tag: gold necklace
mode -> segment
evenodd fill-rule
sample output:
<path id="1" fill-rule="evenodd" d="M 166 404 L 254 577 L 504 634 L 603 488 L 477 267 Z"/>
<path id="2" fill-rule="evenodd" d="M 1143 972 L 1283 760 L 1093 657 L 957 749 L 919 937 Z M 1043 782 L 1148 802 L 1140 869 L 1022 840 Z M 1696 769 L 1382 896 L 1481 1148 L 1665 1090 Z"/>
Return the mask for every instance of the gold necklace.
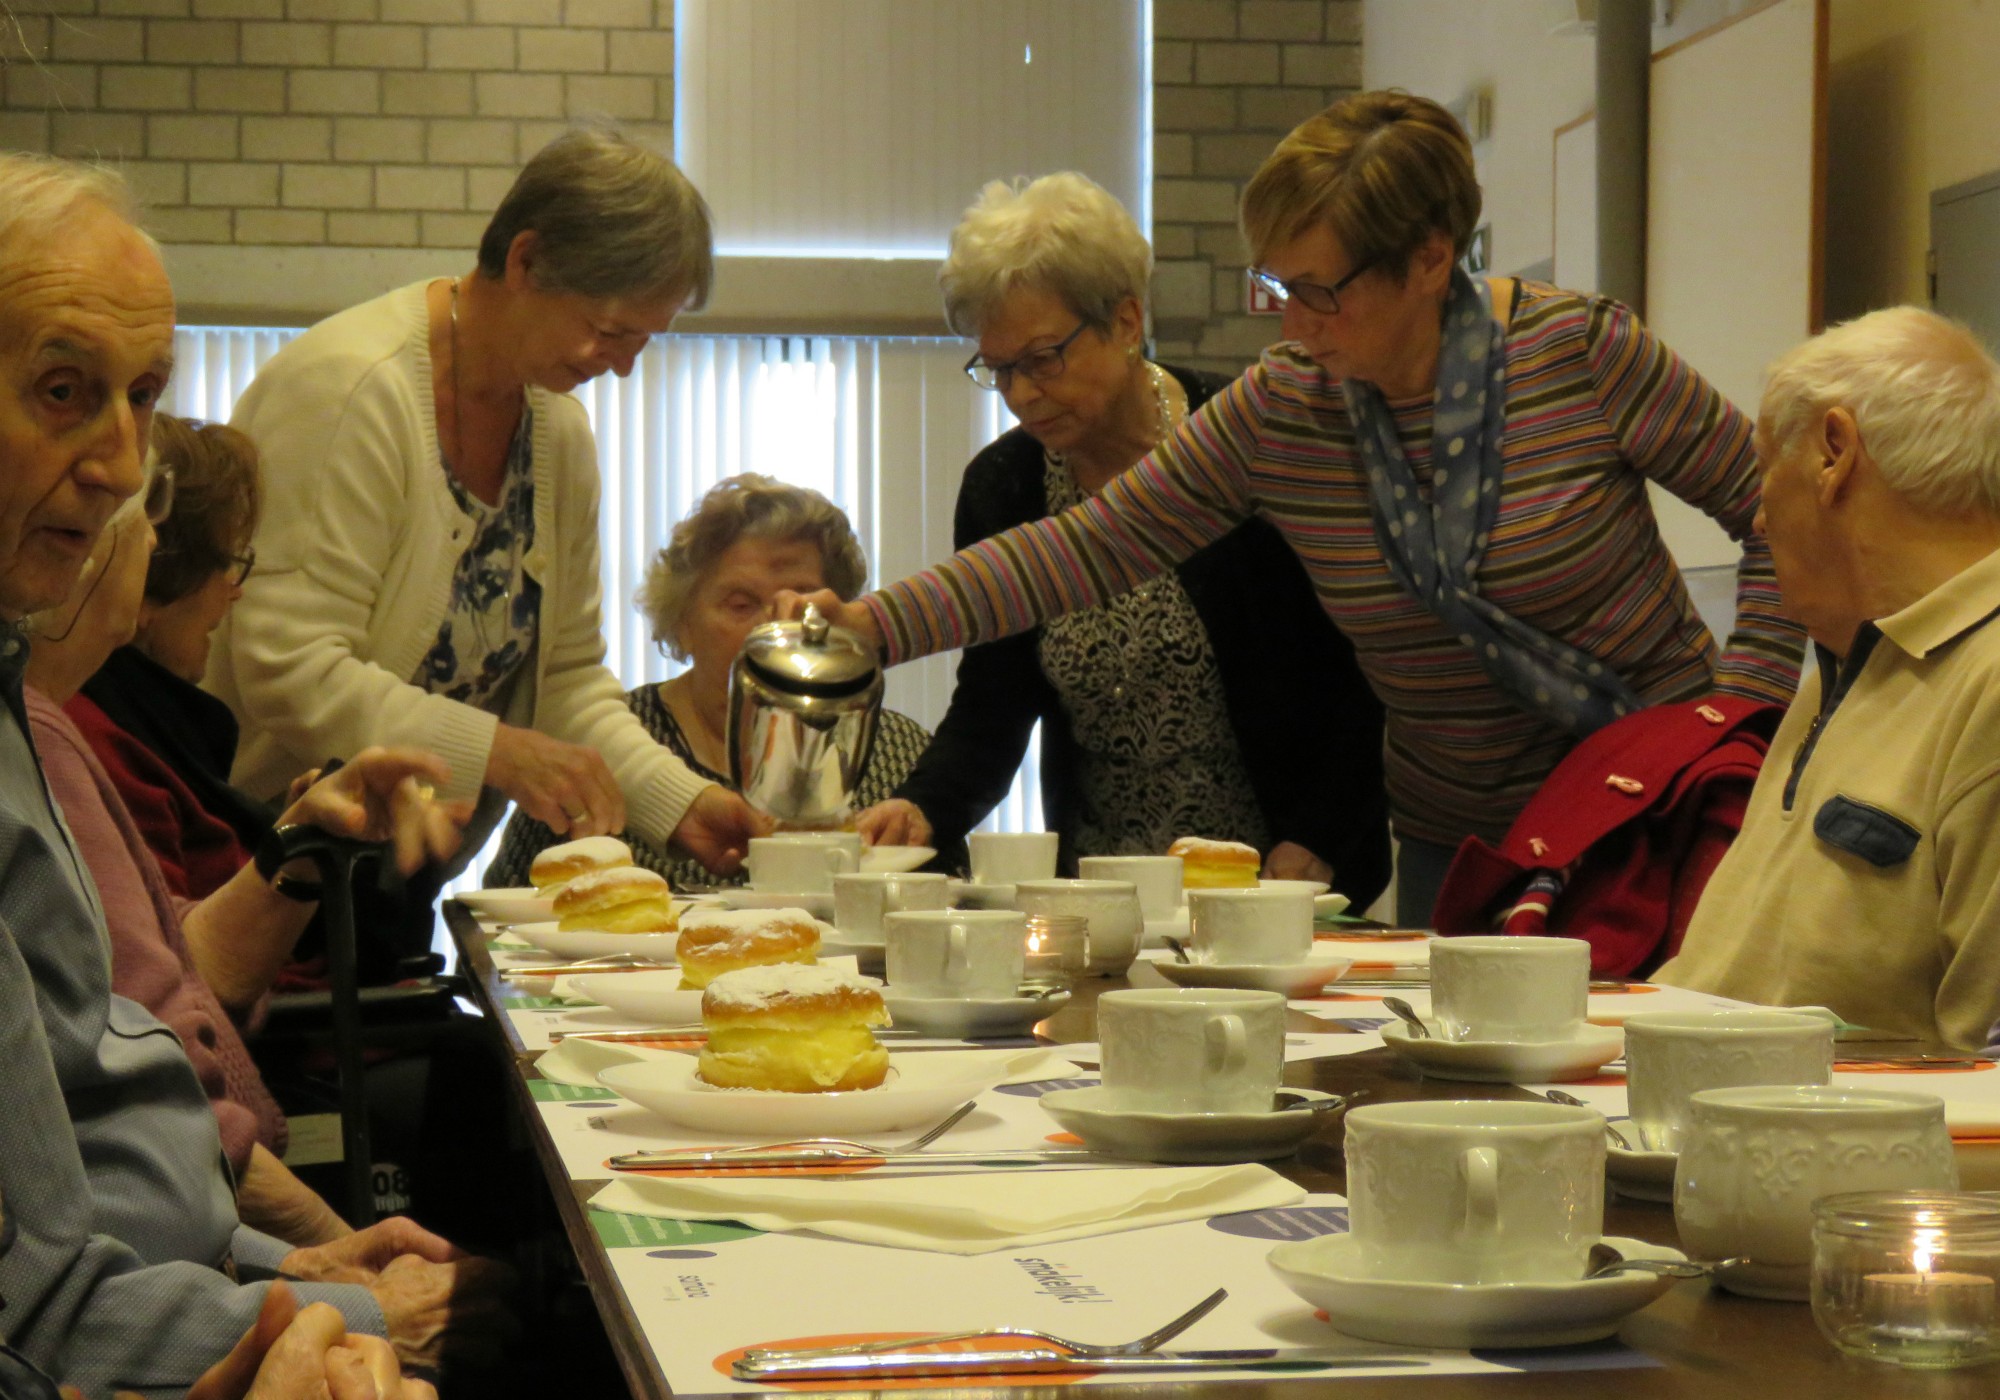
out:
<path id="1" fill-rule="evenodd" d="M 451 280 L 449 307 L 454 443 L 456 455 L 462 459 L 464 455 L 464 446 L 462 420 L 462 395 L 460 371 L 459 322 L 458 308 L 460 279 L 455 277 Z"/>

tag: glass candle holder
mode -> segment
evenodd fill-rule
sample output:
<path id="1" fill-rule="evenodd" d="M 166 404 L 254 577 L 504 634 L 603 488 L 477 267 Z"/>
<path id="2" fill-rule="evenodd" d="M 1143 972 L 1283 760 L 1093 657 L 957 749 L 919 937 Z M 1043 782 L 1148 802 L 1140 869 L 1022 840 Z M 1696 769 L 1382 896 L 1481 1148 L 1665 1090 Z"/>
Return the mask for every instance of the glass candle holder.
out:
<path id="1" fill-rule="evenodd" d="M 1026 922 L 1026 954 L 1023 976 L 1028 983 L 1068 987 L 1086 972 L 1088 958 L 1088 919 L 1079 915 L 1030 915 Z"/>
<path id="2" fill-rule="evenodd" d="M 1965 1193 L 1861 1192 L 1826 1196 L 1814 1204 L 1812 1307 L 1816 1323 L 1836 1347 L 1847 1354 L 1909 1367 L 1941 1369 L 1981 1364 L 2000 1356 L 2000 1198 Z"/>

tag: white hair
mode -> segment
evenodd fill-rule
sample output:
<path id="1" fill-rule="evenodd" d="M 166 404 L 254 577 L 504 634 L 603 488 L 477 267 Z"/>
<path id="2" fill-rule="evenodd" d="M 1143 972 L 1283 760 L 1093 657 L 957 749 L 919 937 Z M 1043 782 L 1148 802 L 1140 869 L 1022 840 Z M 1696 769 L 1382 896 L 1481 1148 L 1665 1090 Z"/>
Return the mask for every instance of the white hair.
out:
<path id="1" fill-rule="evenodd" d="M 947 324 L 958 334 L 975 338 L 1009 292 L 1024 286 L 1054 294 L 1084 320 L 1101 328 L 1109 325 L 1119 305 L 1130 297 L 1145 307 L 1153 253 L 1132 218 L 1116 198 L 1089 178 L 1074 172 L 1059 172 L 1034 180 L 994 181 L 986 185 L 952 233 L 948 255 L 939 273 Z"/>
<path id="2" fill-rule="evenodd" d="M 1928 515 L 2000 514 L 2000 367 L 1969 328 L 1931 311 L 1911 305 L 1879 310 L 1834 327 L 1788 352 L 1770 367 L 1760 412 L 1773 447 L 1783 449 L 1837 406 L 1852 412 L 1864 445 L 1891 489 Z"/>
<path id="3" fill-rule="evenodd" d="M 0 248 L 16 253 L 22 245 L 36 244 L 58 237 L 82 208 L 91 205 L 102 207 L 137 229 L 139 214 L 138 203 L 124 177 L 112 168 L 34 152 L 0 152 Z"/>

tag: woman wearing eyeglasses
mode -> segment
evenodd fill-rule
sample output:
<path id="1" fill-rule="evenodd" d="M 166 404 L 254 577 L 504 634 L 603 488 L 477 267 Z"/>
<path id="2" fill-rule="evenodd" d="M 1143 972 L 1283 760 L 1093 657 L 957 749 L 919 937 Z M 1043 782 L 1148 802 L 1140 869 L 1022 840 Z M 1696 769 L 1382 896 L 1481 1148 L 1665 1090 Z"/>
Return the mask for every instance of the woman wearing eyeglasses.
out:
<path id="1" fill-rule="evenodd" d="M 1179 835 L 1244 841 L 1264 853 L 1267 875 L 1331 880 L 1365 908 L 1389 878 L 1379 709 L 1356 668 L 1351 649 L 1326 620 L 1298 563 L 1269 524 L 1247 522 L 1131 592 L 964 653 L 949 709 L 924 756 L 891 800 L 862 814 L 861 831 L 875 841 L 943 846 L 957 841 L 1005 795 L 1039 720 L 1045 824 L 1059 835 L 1066 870 L 1080 855 L 1162 853 Z M 966 369 L 981 386 L 1001 393 L 1020 424 L 973 458 L 960 486 L 954 531 L 960 548 L 1096 498 L 1228 381 L 1150 361 L 1144 347 L 1151 251 L 1125 209 L 1084 176 L 1062 172 L 1023 185 L 989 184 L 955 230 L 941 276 L 947 323 L 980 345 Z"/>
<path id="2" fill-rule="evenodd" d="M 1617 303 L 1511 279 L 1473 279 L 1458 266 L 1479 220 L 1480 194 L 1465 134 L 1439 105 L 1401 92 L 1373 92 L 1344 99 L 1285 137 L 1245 189 L 1242 216 L 1254 261 L 1285 300 L 1285 339 L 1145 460 L 1073 511 L 1004 534 L 837 614 L 880 637 L 893 661 L 1023 630 L 1138 587 L 1247 518 L 1264 518 L 1286 536 L 1385 706 L 1391 818 L 1399 838 L 1398 918 L 1426 921 L 1445 867 L 1465 835 L 1498 840 L 1543 779 L 1582 736 L 1636 707 L 1723 691 L 1784 703 L 1795 686 L 1803 634 L 1780 615 L 1769 551 L 1754 525 L 1760 497 L 1749 421 Z M 1743 544 L 1737 624 L 1719 657 L 1660 535 L 1645 493 L 1652 481 L 1702 509 Z"/>
<path id="3" fill-rule="evenodd" d="M 175 896 L 202 899 L 232 878 L 272 827 L 276 808 L 245 795 L 227 782 L 239 738 L 237 723 L 226 705 L 199 688 L 214 631 L 238 597 L 255 560 L 251 544 L 261 508 L 260 470 L 255 444 L 227 425 L 194 423 L 156 412 L 151 432 L 152 450 L 164 479 L 174 484 L 173 510 L 160 521 L 132 641 L 117 648 L 65 706 L 122 795 Z"/>

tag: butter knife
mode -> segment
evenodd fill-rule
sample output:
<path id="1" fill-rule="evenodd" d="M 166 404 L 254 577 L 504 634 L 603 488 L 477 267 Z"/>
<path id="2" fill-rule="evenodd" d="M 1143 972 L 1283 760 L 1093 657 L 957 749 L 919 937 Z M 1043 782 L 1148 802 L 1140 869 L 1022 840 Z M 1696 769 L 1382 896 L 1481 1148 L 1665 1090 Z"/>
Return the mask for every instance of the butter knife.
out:
<path id="1" fill-rule="evenodd" d="M 871 1164 L 876 1165 L 1060 1164 L 1111 1165 L 1122 1167 L 1136 1165 L 1123 1159 L 1072 1149 L 1002 1149 L 989 1152 L 893 1152 L 874 1154 L 820 1150 L 750 1152 L 722 1150 L 713 1152 L 642 1152 L 612 1155 L 608 1160 L 610 1167 L 623 1170 L 647 1169 L 734 1170 Z"/>
<path id="2" fill-rule="evenodd" d="M 1281 1372 L 1384 1367 L 1423 1367 L 1428 1363 L 1407 1355 L 1369 1355 L 1327 1350 L 1266 1348 L 1200 1351 L 1160 1351 L 1132 1355 L 1082 1356 L 1047 1348 L 962 1352 L 888 1352 L 834 1359 L 769 1357 L 737 1359 L 731 1366 L 733 1376 L 742 1380 L 781 1381 L 860 1380 L 887 1377 L 957 1376 L 1170 1371 L 1255 1370 Z"/>

